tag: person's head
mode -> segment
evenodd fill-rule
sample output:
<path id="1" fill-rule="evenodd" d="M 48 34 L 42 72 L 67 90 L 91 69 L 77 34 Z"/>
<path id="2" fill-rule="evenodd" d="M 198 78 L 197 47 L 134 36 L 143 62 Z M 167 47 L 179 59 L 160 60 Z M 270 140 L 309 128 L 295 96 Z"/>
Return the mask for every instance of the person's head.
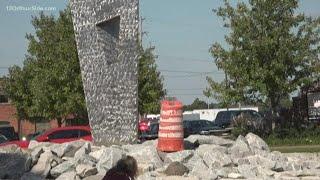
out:
<path id="1" fill-rule="evenodd" d="M 117 171 L 123 172 L 124 173 L 131 177 L 133 180 L 134 178 L 137 174 L 138 169 L 137 162 L 132 156 L 125 156 L 124 158 L 120 159 L 117 163 L 116 167 Z"/>

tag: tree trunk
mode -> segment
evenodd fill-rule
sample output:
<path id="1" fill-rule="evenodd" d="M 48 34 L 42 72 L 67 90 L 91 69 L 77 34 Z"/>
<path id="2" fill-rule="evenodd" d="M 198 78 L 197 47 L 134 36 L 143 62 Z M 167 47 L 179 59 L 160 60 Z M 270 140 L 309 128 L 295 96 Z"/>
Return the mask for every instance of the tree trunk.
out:
<path id="1" fill-rule="evenodd" d="M 62 123 L 62 118 L 60 117 L 57 118 L 58 127 L 61 127 Z"/>
<path id="2" fill-rule="evenodd" d="M 20 139 L 21 136 L 21 119 L 19 116 L 17 119 L 18 123 L 17 121 L 18 125 L 18 135 Z"/>
<path id="3" fill-rule="evenodd" d="M 34 124 L 34 133 L 38 132 L 37 131 L 37 121 L 35 119 Z"/>
<path id="4" fill-rule="evenodd" d="M 270 124 L 268 124 L 268 128 L 270 128 L 270 130 L 273 130 L 275 126 L 274 124 L 277 122 L 277 118 L 278 118 L 277 112 L 278 102 L 276 97 L 272 97 L 270 98 L 271 102 L 271 119 L 269 121 Z"/>

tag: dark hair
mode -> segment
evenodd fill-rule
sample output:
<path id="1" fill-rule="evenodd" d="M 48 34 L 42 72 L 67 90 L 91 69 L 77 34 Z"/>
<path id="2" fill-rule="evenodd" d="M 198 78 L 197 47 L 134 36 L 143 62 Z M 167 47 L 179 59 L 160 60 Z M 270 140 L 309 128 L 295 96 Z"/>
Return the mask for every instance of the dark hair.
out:
<path id="1" fill-rule="evenodd" d="M 132 179 L 134 179 L 136 177 L 138 169 L 137 162 L 132 156 L 125 156 L 124 158 L 120 159 L 117 163 L 115 169 L 116 167 L 117 172 L 121 172 L 124 173 Z"/>

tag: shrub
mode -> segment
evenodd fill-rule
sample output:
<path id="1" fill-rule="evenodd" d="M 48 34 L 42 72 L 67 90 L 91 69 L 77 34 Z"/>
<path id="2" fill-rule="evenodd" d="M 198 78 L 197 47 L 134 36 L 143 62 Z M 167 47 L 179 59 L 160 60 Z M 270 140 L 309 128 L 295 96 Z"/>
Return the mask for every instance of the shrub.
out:
<path id="1" fill-rule="evenodd" d="M 233 128 L 231 132 L 231 133 L 233 136 L 234 137 L 239 137 L 237 136 L 241 135 L 245 136 L 247 133 L 251 132 L 260 136 L 261 137 L 265 137 L 267 134 L 267 132 L 265 128 L 265 122 L 261 119 L 253 118 L 250 115 L 242 113 L 243 114 L 241 114 L 233 119 L 232 124 Z"/>

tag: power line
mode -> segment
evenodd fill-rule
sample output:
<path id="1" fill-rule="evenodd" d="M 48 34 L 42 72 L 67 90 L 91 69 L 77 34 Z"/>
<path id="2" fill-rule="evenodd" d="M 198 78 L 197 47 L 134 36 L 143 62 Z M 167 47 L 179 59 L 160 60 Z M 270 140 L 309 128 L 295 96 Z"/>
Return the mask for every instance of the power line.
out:
<path id="1" fill-rule="evenodd" d="M 179 90 L 177 91 L 182 90 L 189 90 L 187 91 L 192 90 L 204 90 L 204 88 L 188 88 L 182 89 L 184 88 L 180 88 L 176 89 L 166 89 L 171 91 L 172 90 Z"/>
<path id="2" fill-rule="evenodd" d="M 170 94 L 170 93 L 167 95 L 172 96 L 196 96 L 203 95 L 204 97 L 204 94 Z"/>
<path id="3" fill-rule="evenodd" d="M 215 73 L 211 71 L 209 72 L 201 72 L 191 71 L 177 70 L 171 70 L 161 69 L 157 69 L 162 72 L 166 72 L 181 73 L 187 73 L 200 74 L 204 74 Z"/>
<path id="4" fill-rule="evenodd" d="M 176 56 L 160 55 L 159 56 L 159 57 L 163 57 L 172 58 L 171 60 L 179 60 L 184 61 L 199 62 L 204 62 L 209 63 L 214 61 L 210 60 L 198 59 L 194 58 L 180 57 Z"/>

